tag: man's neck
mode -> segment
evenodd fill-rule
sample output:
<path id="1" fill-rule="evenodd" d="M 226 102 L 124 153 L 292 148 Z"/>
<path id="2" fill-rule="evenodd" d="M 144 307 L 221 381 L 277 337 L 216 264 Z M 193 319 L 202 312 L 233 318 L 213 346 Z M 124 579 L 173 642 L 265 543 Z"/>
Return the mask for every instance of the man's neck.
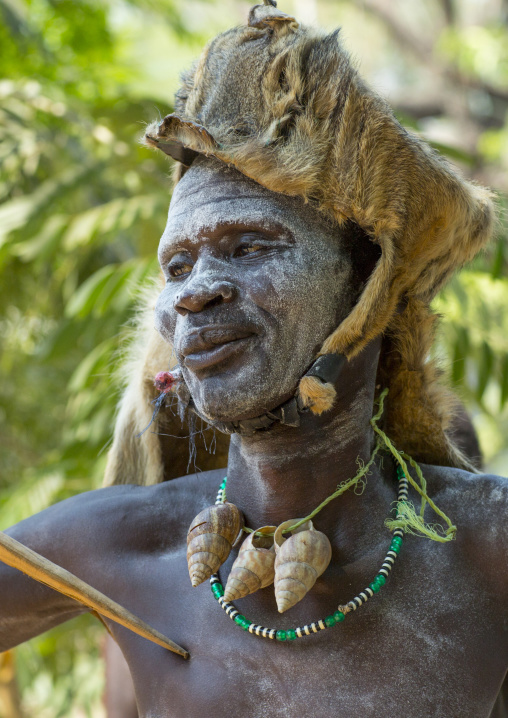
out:
<path id="1" fill-rule="evenodd" d="M 247 437 L 233 435 L 231 442 L 228 466 L 227 498 L 244 512 L 247 527 L 256 528 L 265 525 L 277 525 L 283 521 L 306 516 L 342 483 L 355 476 L 359 469 L 358 460 L 368 463 L 375 445 L 370 421 L 373 411 L 377 354 L 377 346 L 372 346 L 346 366 L 337 384 L 337 399 L 333 408 L 319 417 L 310 414 L 304 415 L 299 428 L 279 427 Z M 332 502 L 316 516 L 314 522 L 340 550 L 341 560 L 351 560 L 369 547 L 375 529 L 381 530 L 395 495 L 395 487 L 390 480 L 391 464 L 385 461 L 388 479 L 385 483 L 377 464 L 373 464 L 368 475 L 368 485 L 361 497 L 351 489 Z"/>

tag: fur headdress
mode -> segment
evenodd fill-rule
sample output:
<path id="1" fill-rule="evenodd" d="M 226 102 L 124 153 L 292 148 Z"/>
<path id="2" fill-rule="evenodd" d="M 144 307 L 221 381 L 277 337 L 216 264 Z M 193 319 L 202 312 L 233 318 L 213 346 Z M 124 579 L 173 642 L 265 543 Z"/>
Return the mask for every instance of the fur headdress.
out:
<path id="1" fill-rule="evenodd" d="M 338 32 L 328 33 L 299 25 L 295 18 L 278 10 L 272 0 L 251 9 L 247 25 L 224 32 L 210 42 L 195 65 L 185 75 L 176 96 L 175 112 L 147 129 L 146 144 L 161 149 L 180 163 L 180 176 L 198 154 L 214 156 L 274 192 L 296 195 L 314 203 L 340 225 L 353 220 L 381 250 L 380 257 L 353 310 L 326 340 L 319 354 L 340 353 L 351 359 L 374 337 L 384 334 L 377 384 L 390 389 L 385 417 L 385 430 L 396 444 L 422 462 L 471 468 L 446 433 L 453 413 L 452 398 L 438 383 L 438 372 L 429 357 L 433 336 L 434 319 L 429 307 L 432 298 L 457 269 L 476 255 L 492 234 L 494 214 L 489 192 L 461 178 L 448 162 L 399 124 L 388 105 L 363 82 L 338 40 Z M 335 393 L 316 379 L 298 387 L 304 402 L 317 413 L 330 407 Z"/>

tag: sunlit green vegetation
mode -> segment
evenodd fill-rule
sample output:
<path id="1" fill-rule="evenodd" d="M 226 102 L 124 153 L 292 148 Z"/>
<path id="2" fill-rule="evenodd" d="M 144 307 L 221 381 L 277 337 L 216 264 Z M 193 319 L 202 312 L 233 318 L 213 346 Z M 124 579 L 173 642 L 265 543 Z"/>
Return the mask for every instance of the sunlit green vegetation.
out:
<path id="1" fill-rule="evenodd" d="M 196 55 L 207 37 L 246 18 L 249 3 L 212 0 L 0 0 L 0 274 L 3 300 L 0 311 L 1 361 L 0 408 L 0 529 L 65 497 L 100 485 L 118 397 L 114 374 L 140 289 L 157 275 L 155 251 L 165 220 L 170 190 L 170 164 L 138 144 L 145 123 L 169 112 L 179 73 Z M 457 277 L 438 299 L 435 307 L 445 316 L 437 348 L 448 378 L 466 402 L 478 429 L 488 466 L 508 474 L 508 321 L 506 314 L 508 294 L 505 196 L 508 190 L 508 32 L 501 0 L 483 2 L 438 0 L 423 4 L 413 0 L 279 0 L 280 8 L 331 28 L 342 24 L 344 40 L 370 81 L 391 100 L 399 117 L 456 161 L 469 176 L 498 190 L 501 220 L 496 240 L 468 271 Z M 17 678 L 22 698 L 6 717 L 102 716 L 100 700 L 103 681 L 100 647 L 102 628 L 86 616 L 17 648 Z"/>

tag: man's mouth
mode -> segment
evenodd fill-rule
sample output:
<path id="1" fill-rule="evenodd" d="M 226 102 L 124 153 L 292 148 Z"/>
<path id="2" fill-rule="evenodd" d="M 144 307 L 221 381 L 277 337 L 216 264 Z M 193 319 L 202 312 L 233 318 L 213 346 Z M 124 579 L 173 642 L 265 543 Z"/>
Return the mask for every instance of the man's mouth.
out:
<path id="1" fill-rule="evenodd" d="M 192 371 L 197 371 L 225 361 L 244 349 L 246 343 L 258 333 L 251 328 L 220 325 L 210 325 L 193 331 L 186 335 L 184 340 L 180 346 L 180 353 L 183 358 L 183 366 Z"/>

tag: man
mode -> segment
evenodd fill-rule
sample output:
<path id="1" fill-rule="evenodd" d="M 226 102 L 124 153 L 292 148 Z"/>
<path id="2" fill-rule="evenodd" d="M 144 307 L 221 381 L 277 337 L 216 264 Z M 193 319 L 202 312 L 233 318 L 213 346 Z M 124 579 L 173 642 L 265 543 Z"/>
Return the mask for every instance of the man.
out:
<path id="1" fill-rule="evenodd" d="M 239 599 L 237 607 L 250 619 L 228 620 L 206 583 L 193 589 L 187 573 L 186 534 L 196 515 L 214 502 L 226 470 L 214 470 L 150 486 L 114 486 L 63 502 L 9 530 L 10 535 L 82 578 L 190 651 L 188 661 L 105 619 L 133 674 L 140 716 L 159 716 L 319 716 L 488 716 L 506 671 L 506 482 L 501 478 L 465 472 L 469 464 L 446 432 L 452 413 L 427 356 L 432 331 L 428 302 L 447 277 L 483 245 L 491 232 L 492 214 L 488 193 L 459 179 L 447 164 L 402 130 L 383 103 L 360 82 L 335 39 L 301 27 L 270 4 L 252 9 L 248 26 L 225 33 L 210 44 L 178 94 L 176 113 L 148 132 L 147 140 L 181 161 L 184 170 L 174 192 L 158 255 L 166 281 L 155 311 L 157 330 L 173 347 L 180 370 L 177 392 L 180 408 L 231 435 L 227 470 L 227 502 L 242 510 L 246 527 L 252 530 L 310 516 L 331 544 L 331 562 L 302 600 L 281 616 L 271 586 Z M 0 567 L 0 649 L 5 649 L 86 610 L 8 567 Z M 129 391 L 117 429 L 109 473 L 112 482 L 146 456 L 160 479 L 171 462 L 157 455 L 152 433 L 137 437 L 136 390 Z M 435 539 L 407 536 L 392 571 L 402 540 L 391 541 L 385 522 L 397 497 L 397 464 L 421 494 L 399 495 L 395 525 Z M 439 514 L 442 529 L 431 526 L 410 508 L 422 495 Z M 234 548 L 219 569 L 224 585 L 238 551 Z M 356 487 L 313 511 L 345 481 Z M 277 627 L 279 641 L 263 638 L 256 626 Z M 141 366 L 158 362 L 150 348 Z"/>

